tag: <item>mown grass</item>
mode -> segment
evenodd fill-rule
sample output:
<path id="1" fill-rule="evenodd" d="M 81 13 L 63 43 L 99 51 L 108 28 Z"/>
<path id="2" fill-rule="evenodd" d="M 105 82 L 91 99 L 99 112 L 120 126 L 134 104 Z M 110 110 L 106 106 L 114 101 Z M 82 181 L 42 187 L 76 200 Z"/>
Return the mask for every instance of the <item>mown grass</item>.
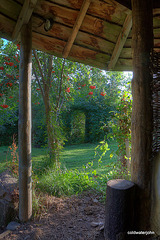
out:
<path id="1" fill-rule="evenodd" d="M 35 183 L 36 188 L 42 191 L 59 197 L 62 196 L 69 196 L 73 194 L 77 194 L 86 190 L 94 190 L 101 192 L 103 196 L 105 194 L 106 184 L 108 180 L 119 177 L 120 173 L 122 176 L 123 174 L 120 170 L 121 166 L 116 163 L 117 157 L 110 159 L 110 154 L 117 149 L 117 143 L 113 141 L 108 144 L 110 149 L 103 158 L 101 162 L 99 162 L 99 157 L 97 154 L 95 157 L 95 149 L 97 146 L 97 144 L 89 144 L 91 143 L 68 146 L 65 146 L 62 152 L 60 157 L 61 167 L 60 169 L 56 169 L 49 164 L 48 150 L 44 148 L 33 148 L 32 151 L 33 178 Z M 11 161 L 11 157 L 10 150 L 6 147 L 0 147 L 0 172 L 4 171 L 10 165 Z"/>
<path id="2" fill-rule="evenodd" d="M 99 155 L 95 156 L 95 148 L 97 147 L 98 143 L 97 144 L 93 144 L 89 143 L 76 145 L 66 146 L 63 148 L 60 159 L 62 168 L 67 168 L 65 169 L 72 170 L 77 169 L 81 171 L 85 167 L 89 166 L 93 161 L 93 166 L 89 168 L 97 171 L 99 173 L 105 173 L 107 169 L 106 170 L 106 166 L 115 160 L 115 158 L 111 159 L 110 160 L 110 155 L 111 151 L 113 151 L 117 149 L 117 143 L 113 141 L 109 144 L 110 149 L 103 158 L 101 166 L 100 167 L 98 163 Z M 46 169 L 49 164 L 49 162 L 48 149 L 44 148 L 32 148 L 32 158 L 33 172 L 37 175 L 41 175 Z M 11 160 L 11 151 L 9 147 L 3 146 L 1 147 L 0 148 L 0 173 L 7 169 L 7 167 Z"/>
<path id="3" fill-rule="evenodd" d="M 65 147 L 61 155 L 61 162 L 62 166 L 66 166 L 67 169 L 75 169 L 82 170 L 86 165 L 87 167 L 88 163 L 92 163 L 93 161 L 93 165 L 91 168 L 100 172 L 102 171 L 103 166 L 112 162 L 116 159 L 115 158 L 111 159 L 110 157 L 110 153 L 115 150 L 117 149 L 117 143 L 113 141 L 108 144 L 112 147 L 110 149 L 103 158 L 101 168 L 98 163 L 99 157 L 97 154 L 95 157 L 95 148 L 97 147 L 98 143 L 96 144 L 89 144 L 91 143 L 75 145 Z"/>
<path id="4" fill-rule="evenodd" d="M 36 172 L 37 173 L 46 166 L 46 163 L 45 158 L 46 160 L 48 150 L 44 148 L 33 148 L 32 151 L 32 155 L 33 171 L 35 170 Z M 10 165 L 12 157 L 11 156 L 11 151 L 8 146 L 1 146 L 0 149 L 0 173 L 4 172 L 3 171 L 7 170 Z"/>

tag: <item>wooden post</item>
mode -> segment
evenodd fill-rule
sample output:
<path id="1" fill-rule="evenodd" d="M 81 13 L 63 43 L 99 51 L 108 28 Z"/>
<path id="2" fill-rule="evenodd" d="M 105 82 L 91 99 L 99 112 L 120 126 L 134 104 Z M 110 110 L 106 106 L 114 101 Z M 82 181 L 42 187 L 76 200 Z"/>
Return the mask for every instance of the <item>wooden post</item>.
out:
<path id="1" fill-rule="evenodd" d="M 19 155 L 19 217 L 22 222 L 27 221 L 31 218 L 32 214 L 32 189 L 31 168 L 32 170 L 31 161 L 31 80 L 32 58 L 32 25 L 30 20 L 29 23 L 23 26 L 21 32 L 21 38 L 20 61 L 20 69 L 19 98 Z"/>
<path id="2" fill-rule="evenodd" d="M 106 198 L 105 215 L 105 219 L 104 232 L 105 240 L 121 240 L 128 239 L 127 232 L 133 230 L 133 220 L 135 189 L 135 184 L 129 181 L 122 179 L 115 179 L 107 182 Z"/>
<path id="3" fill-rule="evenodd" d="M 151 165 L 152 143 L 152 107 L 151 102 L 152 97 L 151 88 L 152 76 L 150 72 L 149 66 L 150 62 L 150 54 L 153 48 L 153 13 L 152 0 L 132 0 L 132 20 L 133 24 L 132 33 L 133 62 L 133 75 L 132 88 L 133 100 L 132 123 L 132 158 L 131 169 L 132 181 L 137 184 L 136 204 L 135 213 L 135 218 L 137 227 L 140 230 L 150 230 L 150 220 L 151 200 L 150 195 L 151 191 L 150 187 L 151 181 Z"/>

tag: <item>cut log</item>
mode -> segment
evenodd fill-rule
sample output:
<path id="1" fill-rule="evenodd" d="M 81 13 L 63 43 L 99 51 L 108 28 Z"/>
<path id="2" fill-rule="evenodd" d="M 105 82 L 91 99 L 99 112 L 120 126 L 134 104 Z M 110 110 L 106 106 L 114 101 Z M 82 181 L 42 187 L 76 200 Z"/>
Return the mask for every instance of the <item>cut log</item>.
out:
<path id="1" fill-rule="evenodd" d="M 132 182 L 122 179 L 114 179 L 116 180 L 112 180 L 108 181 L 107 186 L 106 196 L 105 217 L 105 223 L 104 230 L 105 240 L 107 240 L 126 239 L 127 233 L 129 231 L 133 230 L 134 217 L 133 212 L 134 214 L 134 202 L 135 188 L 135 184 Z"/>

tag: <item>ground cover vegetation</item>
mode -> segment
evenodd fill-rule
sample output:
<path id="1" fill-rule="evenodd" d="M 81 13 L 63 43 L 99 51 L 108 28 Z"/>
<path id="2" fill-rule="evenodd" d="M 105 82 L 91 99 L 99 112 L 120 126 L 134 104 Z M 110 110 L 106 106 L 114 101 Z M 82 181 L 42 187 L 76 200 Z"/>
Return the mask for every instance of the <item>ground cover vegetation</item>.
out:
<path id="1" fill-rule="evenodd" d="M 92 67 L 58 58 L 39 51 L 33 50 L 33 57 L 32 86 L 32 142 L 34 147 L 32 152 L 33 166 L 33 176 L 36 188 L 47 191 L 51 194 L 59 196 L 64 195 L 71 195 L 82 191 L 91 188 L 104 192 L 105 182 L 111 178 L 126 174 L 125 170 L 121 168 L 126 166 L 125 162 L 126 148 L 126 141 L 130 143 L 130 132 L 131 100 L 130 85 L 131 75 L 117 72 L 107 72 Z M 18 129 L 18 102 L 20 47 L 9 42 L 4 42 L 1 38 L 0 43 L 1 54 L 0 55 L 0 130 L 1 172 L 6 166 L 6 154 L 11 169 L 16 175 L 18 172 L 18 157 L 17 153 L 18 147 L 18 141 L 17 137 Z M 3 146 L 11 146 L 9 149 Z M 122 161 L 117 163 L 117 159 Z M 48 154 L 46 149 L 49 149 Z"/>

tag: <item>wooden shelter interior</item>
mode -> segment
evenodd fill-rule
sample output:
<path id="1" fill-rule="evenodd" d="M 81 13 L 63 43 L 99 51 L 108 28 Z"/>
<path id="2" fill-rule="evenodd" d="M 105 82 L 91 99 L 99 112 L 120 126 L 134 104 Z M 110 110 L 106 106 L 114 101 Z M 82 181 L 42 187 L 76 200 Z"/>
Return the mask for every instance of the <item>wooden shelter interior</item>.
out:
<path id="1" fill-rule="evenodd" d="M 32 44 L 33 48 L 47 52 L 54 55 L 107 70 L 126 71 L 132 71 L 132 52 L 131 48 L 132 30 L 131 1 L 129 0 L 74 0 L 0 0 L 0 37 L 13 41 L 17 43 L 20 42 L 20 32 L 22 25 L 27 23 L 32 15 Z M 154 48 L 156 51 L 160 51 L 160 3 L 158 0 L 154 0 L 153 3 L 154 8 L 153 13 L 154 17 L 153 21 L 154 31 Z"/>

